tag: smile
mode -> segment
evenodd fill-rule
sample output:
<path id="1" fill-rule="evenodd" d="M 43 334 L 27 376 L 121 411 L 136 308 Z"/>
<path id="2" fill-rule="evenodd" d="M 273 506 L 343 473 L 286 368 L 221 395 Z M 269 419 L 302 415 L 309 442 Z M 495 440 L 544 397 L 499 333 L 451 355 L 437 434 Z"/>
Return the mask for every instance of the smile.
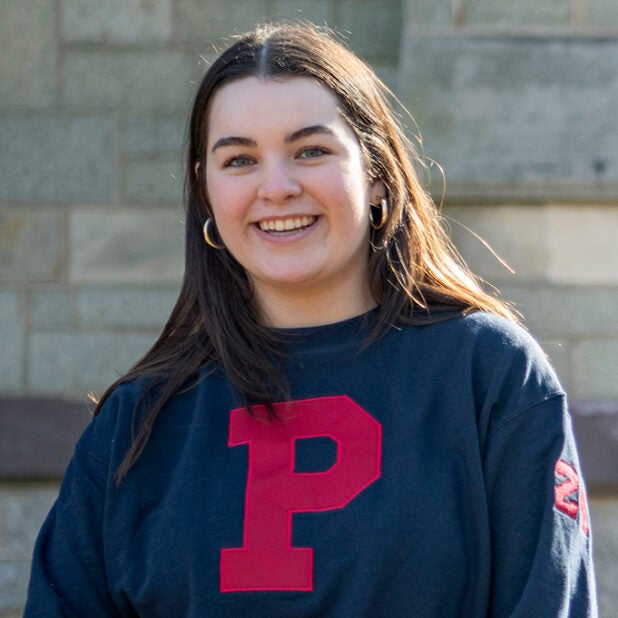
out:
<path id="1" fill-rule="evenodd" d="M 266 220 L 259 221 L 258 225 L 261 230 L 267 232 L 284 233 L 297 231 L 313 225 L 318 217 L 314 216 L 303 216 L 301 217 L 297 217 L 284 219 Z"/>

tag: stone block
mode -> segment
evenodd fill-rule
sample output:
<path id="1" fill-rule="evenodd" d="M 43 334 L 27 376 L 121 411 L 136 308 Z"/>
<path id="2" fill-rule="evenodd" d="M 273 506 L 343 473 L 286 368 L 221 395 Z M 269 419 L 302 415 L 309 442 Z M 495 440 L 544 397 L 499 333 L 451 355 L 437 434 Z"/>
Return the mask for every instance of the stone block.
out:
<path id="1" fill-rule="evenodd" d="M 545 353 L 550 363 L 554 369 L 559 379 L 562 386 L 570 397 L 577 397 L 576 387 L 573 379 L 572 360 L 572 349 L 573 345 L 569 339 L 561 337 L 554 337 L 537 334 L 536 332 L 531 330 L 531 334 L 534 336 Z"/>
<path id="2" fill-rule="evenodd" d="M 177 0 L 177 20 L 179 37 L 185 41 L 191 41 L 202 44 L 219 41 L 226 36 L 241 33 L 252 28 L 258 23 L 266 21 L 270 18 L 269 0 L 236 0 L 236 2 L 230 2 L 226 0 L 210 0 L 206 3 L 201 0 Z"/>
<path id="3" fill-rule="evenodd" d="M 32 280 L 37 281 L 54 279 L 60 276 L 63 249 L 62 214 L 59 209 L 41 207 L 35 210 L 6 204 L 0 206 L 0 280 Z"/>
<path id="4" fill-rule="evenodd" d="M 122 167 L 121 194 L 124 203 L 149 204 L 183 204 L 183 194 L 184 172 L 181 165 L 181 157 L 179 153 L 176 157 L 151 159 L 147 160 L 136 160 L 126 161 Z"/>
<path id="5" fill-rule="evenodd" d="M 63 327 L 69 326 L 71 322 L 71 293 L 67 290 L 43 290 L 32 293 L 30 311 L 31 309 L 31 322 L 34 328 Z"/>
<path id="6" fill-rule="evenodd" d="M 29 560 L 39 530 L 59 491 L 54 485 L 49 487 L 21 488 L 12 488 L 0 489 L 0 493 L 6 537 L 0 547 L 0 556 L 7 560 Z"/>
<path id="7" fill-rule="evenodd" d="M 17 391 L 22 387 L 22 375 L 24 355 L 24 321 L 21 309 L 19 296 L 17 292 L 7 291 L 0 291 L 0 391 L 6 391 L 10 392 Z"/>
<path id="8" fill-rule="evenodd" d="M 0 612 L 6 613 L 10 616 L 14 610 L 19 610 L 25 603 L 28 582 L 30 571 L 30 561 L 4 561 L 0 563 Z"/>
<path id="9" fill-rule="evenodd" d="M 588 13 L 589 25 L 593 28 L 606 31 L 611 30 L 615 32 L 618 28 L 618 3 L 614 0 L 588 0 L 587 4 L 588 8 Z"/>
<path id="10" fill-rule="evenodd" d="M 542 208 L 533 206 L 505 206 L 445 206 L 443 213 L 452 232 L 451 236 L 456 246 L 472 270 L 476 273 L 492 283 L 503 281 L 513 282 L 518 281 L 534 280 L 544 276 L 547 268 L 547 261 L 545 212 Z M 487 243 L 499 257 L 515 271 L 515 276 L 494 256 L 483 241 Z"/>
<path id="11" fill-rule="evenodd" d="M 185 123 L 184 117 L 145 117 L 132 115 L 125 119 L 122 126 L 122 148 L 125 153 L 145 153 L 178 152 L 182 151 Z"/>
<path id="12" fill-rule="evenodd" d="M 295 21 L 303 20 L 312 22 L 319 25 L 328 24 L 333 25 L 335 18 L 334 0 L 274 0 L 273 18 L 277 20 L 281 19 Z"/>
<path id="13" fill-rule="evenodd" d="M 102 392 L 144 354 L 154 342 L 155 334 L 50 332 L 31 334 L 28 359 L 29 369 L 29 387 L 34 392 L 60 394 L 83 394 L 92 390 Z"/>
<path id="14" fill-rule="evenodd" d="M 600 616 L 610 617 L 615 614 L 615 610 L 618 606 L 618 589 L 616 585 L 618 578 L 618 500 L 615 496 L 605 498 L 593 498 L 590 502 L 590 510 L 593 538 L 593 549 L 596 569 L 599 597 L 599 610 Z"/>
<path id="15" fill-rule="evenodd" d="M 348 36 L 348 41 L 351 48 L 365 59 L 375 60 L 387 58 L 396 63 L 399 52 L 402 28 L 402 0 L 342 0 L 339 5 L 338 29 Z"/>
<path id="16" fill-rule="evenodd" d="M 74 283 L 163 283 L 178 284 L 181 280 L 184 268 L 184 227 L 182 223 L 184 216 L 180 209 L 114 208 L 97 208 L 93 209 L 78 209 L 71 214 L 70 231 L 70 280 Z"/>
<path id="17" fill-rule="evenodd" d="M 462 9 L 464 24 L 471 25 L 493 26 L 503 28 L 550 26 L 558 26 L 569 27 L 571 22 L 571 3 L 563 0 L 519 0 L 515 2 L 507 0 L 462 0 Z"/>
<path id="18" fill-rule="evenodd" d="M 110 51 L 91 49 L 70 51 L 66 54 L 63 71 L 64 101 L 67 105 L 82 108 L 123 110 L 153 112 L 176 112 L 187 113 L 195 87 L 193 81 L 197 74 L 198 58 L 187 52 L 157 49 L 147 50 L 117 50 Z"/>
<path id="19" fill-rule="evenodd" d="M 165 41 L 171 38 L 172 30 L 172 0 L 166 0 L 107 0 L 103 3 L 99 0 L 65 0 L 62 4 L 62 25 L 63 39 L 69 42 L 92 42 L 137 43 L 145 41 Z"/>
<path id="20" fill-rule="evenodd" d="M 159 329 L 163 327 L 173 308 L 180 289 L 174 288 L 142 287 L 138 288 L 100 287 L 87 287 L 79 290 L 77 297 L 77 309 L 80 326 L 114 328 L 144 328 Z"/>
<path id="21" fill-rule="evenodd" d="M 549 182 L 565 195 L 583 182 L 596 187 L 616 184 L 618 180 L 618 143 L 615 137 L 615 102 L 618 98 L 618 41 L 614 39 L 475 36 L 458 35 L 425 37 L 416 35 L 410 25 L 403 39 L 398 95 L 414 116 L 424 138 L 427 154 L 444 166 L 448 184 L 480 185 L 484 196 L 492 194 L 492 183 L 520 186 L 526 184 L 544 186 Z"/>
<path id="22" fill-rule="evenodd" d="M 395 92 L 397 85 L 397 67 L 394 65 L 383 64 L 378 62 L 372 62 L 371 67 L 379 78 L 391 91 Z"/>
<path id="23" fill-rule="evenodd" d="M 551 281 L 562 284 L 603 285 L 618 285 L 618 244 L 615 239 L 618 228 L 618 207 L 606 206 L 573 206 L 550 206 L 547 211 L 548 253 L 548 277 Z"/>
<path id="24" fill-rule="evenodd" d="M 589 399 L 618 399 L 618 381 L 616 377 L 618 373 L 618 337 L 612 338 L 584 339 L 576 343 L 573 350 L 573 377 L 575 388 L 575 397 L 582 400 Z"/>
<path id="25" fill-rule="evenodd" d="M 116 191 L 115 136 L 115 123 L 111 118 L 77 117 L 0 117 L 0 199 L 19 201 L 76 201 L 87 203 L 113 200 Z"/>
<path id="26" fill-rule="evenodd" d="M 56 99 L 56 69 L 58 54 L 56 43 L 55 4 L 46 0 L 3 0 L 2 4 L 0 24 L 0 39 L 2 43 L 2 77 L 0 81 L 0 107 L 38 109 L 53 105 Z"/>
<path id="27" fill-rule="evenodd" d="M 426 27 L 439 27 L 450 26 L 453 22 L 453 0 L 404 0 L 404 23 L 411 29 L 416 29 Z"/>
<path id="28" fill-rule="evenodd" d="M 593 336 L 618 336 L 618 287 L 576 286 L 557 286 L 549 285 L 543 281 L 535 285 L 525 286 L 508 286 L 501 288 L 505 297 L 515 302 L 525 316 L 528 327 L 534 332 L 544 337 L 567 338 Z"/>

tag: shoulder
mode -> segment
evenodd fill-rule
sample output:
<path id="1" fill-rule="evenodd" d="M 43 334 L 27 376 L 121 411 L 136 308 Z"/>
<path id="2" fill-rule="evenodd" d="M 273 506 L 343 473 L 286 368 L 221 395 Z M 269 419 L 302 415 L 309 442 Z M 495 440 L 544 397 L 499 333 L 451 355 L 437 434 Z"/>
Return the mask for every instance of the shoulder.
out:
<path id="1" fill-rule="evenodd" d="M 477 311 L 458 316 L 442 323 L 443 336 L 450 338 L 459 348 L 469 349 L 471 353 L 486 359 L 499 358 L 503 360 L 510 358 L 516 360 L 548 366 L 547 356 L 535 338 L 523 327 L 500 316 L 484 312 Z"/>
<path id="2" fill-rule="evenodd" d="M 443 379 L 463 392 L 471 386 L 477 406 L 492 408 L 492 421 L 502 420 L 549 399 L 565 394 L 554 370 L 542 348 L 532 335 L 521 326 L 496 315 L 483 312 L 471 312 L 429 325 L 411 328 L 416 332 L 409 334 L 414 340 L 417 349 L 425 350 L 426 363 L 434 365 L 435 375 L 443 375 Z"/>
<path id="3" fill-rule="evenodd" d="M 114 452 L 124 452 L 130 445 L 132 427 L 144 399 L 149 393 L 150 380 L 142 377 L 119 384 L 107 395 L 96 417 L 94 417 L 82 435 L 76 446 L 76 450 L 90 455 L 107 463 L 113 458 Z"/>

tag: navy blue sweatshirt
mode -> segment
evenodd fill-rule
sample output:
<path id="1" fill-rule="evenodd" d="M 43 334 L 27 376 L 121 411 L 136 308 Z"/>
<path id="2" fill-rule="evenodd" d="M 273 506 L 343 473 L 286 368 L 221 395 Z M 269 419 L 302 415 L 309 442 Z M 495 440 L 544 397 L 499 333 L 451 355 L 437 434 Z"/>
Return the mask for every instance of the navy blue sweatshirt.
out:
<path id="1" fill-rule="evenodd" d="M 146 384 L 143 379 L 118 386 L 78 443 L 57 500 L 41 530 L 34 552 L 26 618 L 66 616 L 93 617 L 368 617 L 588 617 L 597 615 L 586 499 L 564 393 L 541 350 L 523 330 L 496 317 L 477 313 L 431 325 L 394 328 L 370 347 L 363 347 L 373 314 L 328 326 L 284 331 L 293 401 L 275 405 L 280 420 L 271 420 L 260 406 L 249 416 L 221 372 L 213 372 L 190 389 L 175 396 L 164 409 L 143 454 L 119 489 L 113 477 L 131 442 L 131 416 Z"/>

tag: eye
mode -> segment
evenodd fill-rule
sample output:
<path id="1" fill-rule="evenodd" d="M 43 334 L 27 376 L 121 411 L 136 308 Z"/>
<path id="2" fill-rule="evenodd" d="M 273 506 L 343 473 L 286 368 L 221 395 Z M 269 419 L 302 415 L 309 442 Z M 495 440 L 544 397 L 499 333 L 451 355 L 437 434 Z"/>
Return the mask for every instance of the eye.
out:
<path id="1" fill-rule="evenodd" d="M 239 168 L 246 167 L 254 164 L 254 160 L 251 157 L 243 155 L 238 156 L 234 156 L 224 162 L 224 167 Z"/>
<path id="2" fill-rule="evenodd" d="M 323 156 L 329 154 L 328 150 L 321 147 L 316 146 L 313 146 L 302 149 L 298 155 L 298 158 L 305 159 L 315 158 Z"/>

